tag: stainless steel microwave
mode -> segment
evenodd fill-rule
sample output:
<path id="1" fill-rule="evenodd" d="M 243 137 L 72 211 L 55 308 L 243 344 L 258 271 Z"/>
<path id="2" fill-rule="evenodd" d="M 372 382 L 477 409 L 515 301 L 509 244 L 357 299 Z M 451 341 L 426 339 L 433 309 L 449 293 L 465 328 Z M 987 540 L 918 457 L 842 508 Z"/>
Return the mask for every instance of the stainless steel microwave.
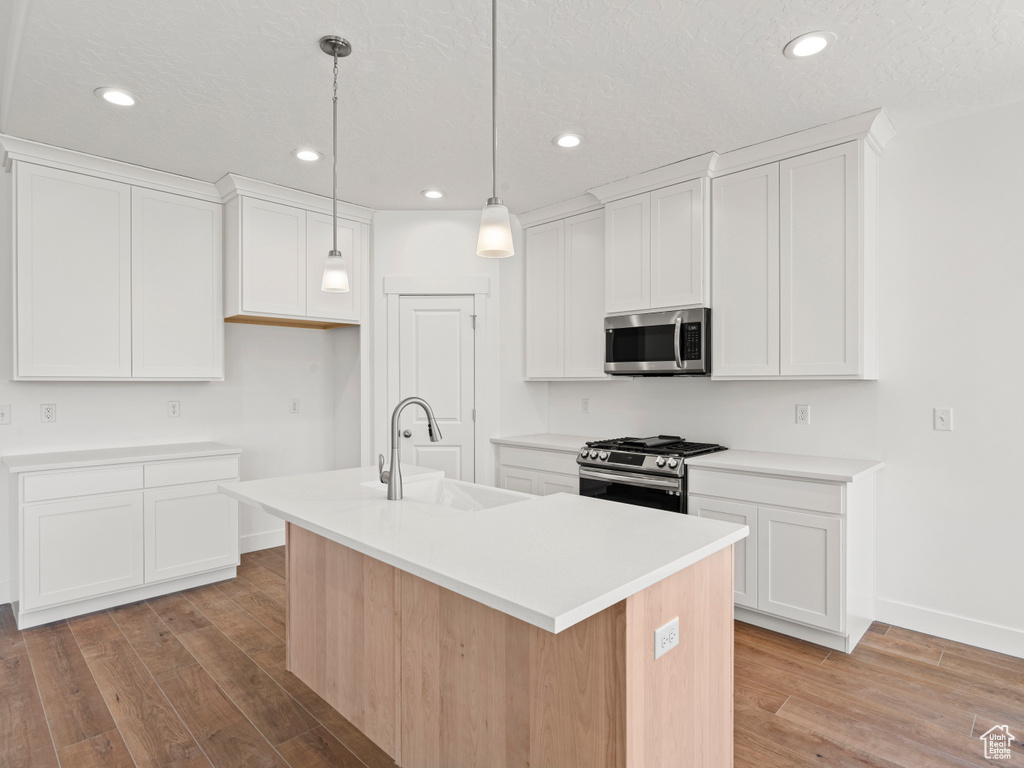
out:
<path id="1" fill-rule="evenodd" d="M 651 376 L 690 375 L 706 375 L 711 372 L 710 351 L 710 309 L 698 308 L 605 317 L 605 372 L 612 375 Z"/>

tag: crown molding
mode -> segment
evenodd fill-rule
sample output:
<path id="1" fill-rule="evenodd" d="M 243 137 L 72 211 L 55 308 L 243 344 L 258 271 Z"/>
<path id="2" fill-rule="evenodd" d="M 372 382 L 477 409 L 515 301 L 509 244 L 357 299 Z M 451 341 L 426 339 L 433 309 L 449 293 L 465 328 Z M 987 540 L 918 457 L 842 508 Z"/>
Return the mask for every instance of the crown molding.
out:
<path id="1" fill-rule="evenodd" d="M 895 135 L 895 130 L 882 108 L 838 121 L 797 132 L 722 154 L 711 175 L 718 176 L 751 168 L 855 140 L 864 140 L 869 148 L 877 154 L 881 153 L 885 146 Z"/>
<path id="2" fill-rule="evenodd" d="M 601 209 L 604 204 L 590 193 L 563 202 L 554 204 L 516 215 L 522 227 L 530 227 Z"/>
<path id="3" fill-rule="evenodd" d="M 26 162 L 83 174 L 132 185 L 213 202 L 220 203 L 221 197 L 214 185 L 203 181 L 63 148 L 6 135 L 0 135 L 0 146 L 3 150 L 3 163 L 6 170 L 10 173 L 14 162 Z"/>
<path id="4" fill-rule="evenodd" d="M 718 152 L 711 151 L 707 153 L 670 164 L 623 179 L 589 189 L 589 193 L 605 204 L 616 200 L 699 178 L 713 176 L 719 160 Z"/>
<path id="5" fill-rule="evenodd" d="M 215 187 L 220 194 L 219 201 L 226 203 L 238 196 L 252 197 L 267 201 L 332 215 L 333 211 L 331 199 L 299 190 L 229 173 L 216 182 Z M 370 223 L 375 210 L 338 200 L 338 214 L 348 219 L 354 219 L 364 223 Z"/>

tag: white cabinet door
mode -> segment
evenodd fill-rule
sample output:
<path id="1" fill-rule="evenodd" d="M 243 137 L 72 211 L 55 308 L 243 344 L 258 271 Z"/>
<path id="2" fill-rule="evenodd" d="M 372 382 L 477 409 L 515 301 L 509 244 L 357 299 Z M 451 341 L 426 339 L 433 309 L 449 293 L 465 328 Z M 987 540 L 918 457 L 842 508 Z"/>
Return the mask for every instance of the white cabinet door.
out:
<path id="1" fill-rule="evenodd" d="M 558 221 L 528 229 L 525 260 L 526 324 L 526 378 L 559 378 L 564 376 L 564 293 L 565 263 L 564 256 L 565 222 Z"/>
<path id="2" fill-rule="evenodd" d="M 33 609 L 108 593 L 143 584 L 143 496 L 142 492 L 125 493 L 24 506 L 24 608 Z"/>
<path id="3" fill-rule="evenodd" d="M 539 482 L 538 472 L 534 471 L 510 467 L 501 466 L 499 469 L 499 487 L 510 490 L 537 495 Z"/>
<path id="4" fill-rule="evenodd" d="M 360 285 L 362 264 L 361 224 L 339 218 L 337 230 L 337 243 L 348 271 L 350 290 L 346 293 L 323 292 L 321 288 L 324 265 L 329 252 L 333 248 L 332 216 L 306 211 L 306 315 L 312 319 L 360 322 Z"/>
<path id="5" fill-rule="evenodd" d="M 564 295 L 564 376 L 568 378 L 605 378 L 604 367 L 604 215 L 602 211 L 594 211 L 564 220 L 565 285 Z"/>
<path id="6" fill-rule="evenodd" d="M 221 206 L 187 197 L 133 187 L 132 197 L 132 376 L 138 378 L 217 378 L 223 376 L 222 261 Z"/>
<path id="7" fill-rule="evenodd" d="M 19 162 L 16 166 L 16 377 L 76 377 L 129 378 L 131 374 L 131 186 L 64 171 Z"/>
<path id="8" fill-rule="evenodd" d="M 843 631 L 841 598 L 842 552 L 842 522 L 840 518 L 761 506 L 758 510 L 758 609 L 828 630 Z"/>
<path id="9" fill-rule="evenodd" d="M 562 475 L 563 474 L 539 472 L 537 475 L 537 493 L 542 496 L 558 493 L 567 493 L 577 495 L 579 494 L 579 481 L 578 476 Z"/>
<path id="10" fill-rule="evenodd" d="M 257 313 L 262 312 L 290 315 L 306 315 L 306 212 L 297 208 L 246 197 L 242 201 L 242 308 L 244 312 Z"/>
<path id="11" fill-rule="evenodd" d="M 694 515 L 749 526 L 750 535 L 734 544 L 734 601 L 736 605 L 757 609 L 758 594 L 757 589 L 758 570 L 757 566 L 758 546 L 758 511 L 755 505 L 720 500 L 691 495 L 688 499 L 688 512 Z"/>
<path id="12" fill-rule="evenodd" d="M 780 374 L 784 375 L 855 375 L 859 373 L 860 339 L 862 297 L 859 255 L 861 251 L 858 193 L 859 142 L 852 142 L 783 161 L 780 165 Z"/>
<path id="13" fill-rule="evenodd" d="M 152 582 L 184 576 L 239 564 L 239 555 L 237 502 L 218 492 L 216 482 L 181 486 L 175 486 L 146 491 L 144 501 L 145 539 L 145 582 Z"/>
<path id="14" fill-rule="evenodd" d="M 650 308 L 650 245 L 651 199 L 650 194 L 643 194 L 608 203 L 605 207 L 606 244 L 605 277 L 606 313 L 639 311 Z"/>
<path id="15" fill-rule="evenodd" d="M 698 306 L 704 305 L 705 261 L 703 188 L 704 180 L 696 179 L 650 193 L 651 240 L 650 247 L 650 308 L 663 308 L 689 305 Z"/>
<path id="16" fill-rule="evenodd" d="M 717 376 L 766 376 L 779 374 L 779 165 L 771 164 L 716 178 L 712 181 L 713 211 L 712 254 L 713 276 L 713 373 Z"/>

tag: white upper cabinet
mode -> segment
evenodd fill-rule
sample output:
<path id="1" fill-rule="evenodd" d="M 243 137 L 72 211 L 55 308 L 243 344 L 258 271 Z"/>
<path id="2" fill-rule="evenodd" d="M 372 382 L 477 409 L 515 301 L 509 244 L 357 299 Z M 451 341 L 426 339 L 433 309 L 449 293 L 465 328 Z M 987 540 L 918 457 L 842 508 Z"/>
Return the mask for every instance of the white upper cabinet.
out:
<path id="1" fill-rule="evenodd" d="M 364 310 L 362 297 L 368 288 L 369 232 L 370 210 L 345 203 L 338 203 L 337 244 L 348 270 L 350 289 L 347 293 L 323 292 L 321 288 L 323 269 L 329 252 L 333 246 L 331 201 L 317 196 L 229 174 L 216 183 L 224 203 L 224 237 L 226 257 L 224 275 L 224 317 L 230 322 L 320 328 L 329 328 L 361 323 Z"/>
<path id="2" fill-rule="evenodd" d="M 875 344 L 875 263 L 874 236 L 876 155 L 861 141 L 853 141 L 716 178 L 713 183 L 714 377 L 877 379 Z"/>
<path id="3" fill-rule="evenodd" d="M 705 196 L 708 182 L 701 178 L 610 202 L 606 206 L 606 310 L 608 314 L 690 306 L 707 306 L 708 257 Z"/>
<path id="4" fill-rule="evenodd" d="M 132 192 L 132 376 L 136 378 L 216 378 L 223 375 L 222 254 L 221 210 L 219 204 L 135 187 Z"/>
<path id="5" fill-rule="evenodd" d="M 525 278 L 526 292 L 526 379 L 604 379 L 604 351 L 604 219 L 602 211 L 598 210 L 528 228 L 526 232 Z"/>
<path id="6" fill-rule="evenodd" d="M 97 176 L 17 160 L 14 164 L 16 194 L 15 281 L 14 301 L 16 308 L 15 379 L 223 379 L 222 262 L 220 204 L 200 198 L 204 184 L 180 179 L 190 196 L 102 178 L 111 161 L 97 161 Z M 118 179 L 137 171 L 141 182 L 173 189 L 179 178 L 116 163 Z"/>
<path id="7" fill-rule="evenodd" d="M 63 377 L 128 378 L 132 375 L 131 268 L 131 185 L 27 163 L 15 165 L 16 201 L 16 377 Z"/>

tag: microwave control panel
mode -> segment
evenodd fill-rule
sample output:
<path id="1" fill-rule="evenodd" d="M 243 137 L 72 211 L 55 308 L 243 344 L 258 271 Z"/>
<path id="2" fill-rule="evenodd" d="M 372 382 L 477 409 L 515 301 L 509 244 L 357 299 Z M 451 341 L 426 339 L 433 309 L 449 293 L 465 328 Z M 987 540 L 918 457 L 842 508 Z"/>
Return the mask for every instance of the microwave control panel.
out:
<path id="1" fill-rule="evenodd" d="M 701 323 L 684 323 L 682 326 L 682 360 L 698 360 L 702 359 L 703 355 L 701 335 Z"/>

